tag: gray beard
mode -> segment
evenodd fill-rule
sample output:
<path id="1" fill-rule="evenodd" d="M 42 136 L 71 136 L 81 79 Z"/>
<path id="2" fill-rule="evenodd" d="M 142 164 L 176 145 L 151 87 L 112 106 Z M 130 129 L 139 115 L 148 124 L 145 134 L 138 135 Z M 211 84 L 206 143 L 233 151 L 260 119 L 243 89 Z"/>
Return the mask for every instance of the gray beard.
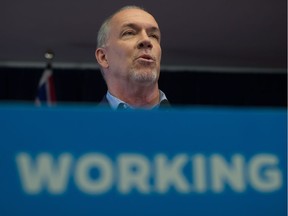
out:
<path id="1" fill-rule="evenodd" d="M 156 69 L 151 70 L 153 71 L 146 72 L 145 70 L 145 72 L 137 70 L 131 70 L 130 75 L 130 79 L 136 82 L 145 83 L 153 83 L 157 81 L 158 79 L 158 74 Z"/>

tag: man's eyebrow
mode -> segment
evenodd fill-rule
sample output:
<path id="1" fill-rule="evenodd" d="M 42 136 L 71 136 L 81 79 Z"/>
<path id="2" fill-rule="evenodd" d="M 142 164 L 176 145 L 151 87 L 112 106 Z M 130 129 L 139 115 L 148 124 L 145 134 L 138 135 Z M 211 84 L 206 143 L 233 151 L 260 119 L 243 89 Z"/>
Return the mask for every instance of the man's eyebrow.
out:
<path id="1" fill-rule="evenodd" d="M 140 26 L 134 23 L 125 23 L 127 24 L 123 24 L 122 27 L 123 28 L 129 27 L 133 29 L 140 29 Z M 149 26 L 149 31 L 155 32 L 159 32 L 160 34 L 160 29 L 159 28 L 155 26 L 151 26 L 150 28 Z"/>

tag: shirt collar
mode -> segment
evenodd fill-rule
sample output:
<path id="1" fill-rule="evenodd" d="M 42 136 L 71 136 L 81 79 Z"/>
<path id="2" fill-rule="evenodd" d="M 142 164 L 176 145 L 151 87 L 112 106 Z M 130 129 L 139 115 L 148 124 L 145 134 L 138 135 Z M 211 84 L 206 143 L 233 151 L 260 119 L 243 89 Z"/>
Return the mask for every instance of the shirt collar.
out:
<path id="1" fill-rule="evenodd" d="M 118 108 L 119 104 L 123 104 L 124 109 L 126 108 L 135 109 L 134 107 L 125 102 L 114 96 L 108 91 L 107 92 L 106 97 L 109 103 L 112 108 L 112 109 L 116 110 Z M 159 107 L 160 103 L 165 100 L 168 101 L 166 95 L 160 90 L 159 89 L 160 96 L 160 100 L 158 104 L 151 108 L 155 108 Z"/>

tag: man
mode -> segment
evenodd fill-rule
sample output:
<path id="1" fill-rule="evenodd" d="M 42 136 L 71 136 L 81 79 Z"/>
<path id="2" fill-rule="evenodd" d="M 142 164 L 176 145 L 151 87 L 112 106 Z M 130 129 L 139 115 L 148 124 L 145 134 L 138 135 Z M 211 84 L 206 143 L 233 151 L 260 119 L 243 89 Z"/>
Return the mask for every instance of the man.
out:
<path id="1" fill-rule="evenodd" d="M 161 36 L 159 27 L 153 16 L 140 7 L 134 6 L 126 6 L 116 12 L 103 23 L 98 33 L 97 43 L 98 43 L 95 55 L 101 69 L 102 74 L 107 85 L 108 91 L 102 102 L 110 105 L 112 109 L 127 108 L 135 109 L 139 108 L 146 109 L 151 109 L 160 107 L 169 104 L 165 95 L 158 87 L 158 81 L 160 72 L 161 50 L 160 42 Z"/>

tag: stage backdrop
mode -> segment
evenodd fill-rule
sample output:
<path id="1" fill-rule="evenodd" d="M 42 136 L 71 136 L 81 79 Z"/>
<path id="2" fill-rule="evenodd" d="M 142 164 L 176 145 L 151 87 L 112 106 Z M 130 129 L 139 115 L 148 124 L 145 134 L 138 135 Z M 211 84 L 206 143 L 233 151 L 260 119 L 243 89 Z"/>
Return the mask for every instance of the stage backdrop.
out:
<path id="1" fill-rule="evenodd" d="M 253 107 L 287 107 L 287 73 L 285 69 L 281 70 L 273 69 L 269 70 L 261 69 L 233 69 L 213 70 L 192 68 L 189 70 L 181 70 L 181 68 L 170 68 L 170 70 L 163 68 L 161 72 L 159 83 L 160 89 L 164 91 L 172 105 L 195 105 Z M 71 103 L 98 103 L 103 97 L 107 90 L 106 86 L 99 69 L 80 68 L 61 68 L 53 67 L 53 74 L 57 100 L 58 104 Z M 37 93 L 39 80 L 45 68 L 45 64 L 43 67 L 27 67 L 23 68 L 11 67 L 0 67 L 0 103 L 5 102 L 20 102 L 33 103 Z"/>

